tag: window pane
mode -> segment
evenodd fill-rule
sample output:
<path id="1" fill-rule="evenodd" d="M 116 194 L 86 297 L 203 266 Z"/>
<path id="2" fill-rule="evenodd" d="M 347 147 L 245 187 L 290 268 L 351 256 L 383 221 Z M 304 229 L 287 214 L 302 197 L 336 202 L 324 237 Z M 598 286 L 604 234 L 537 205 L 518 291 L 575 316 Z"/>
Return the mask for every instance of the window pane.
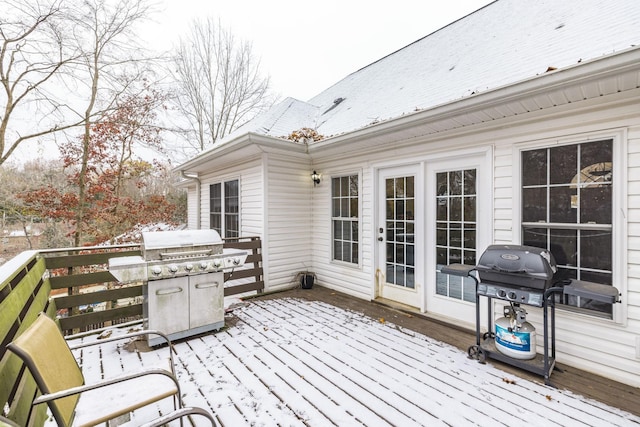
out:
<path id="1" fill-rule="evenodd" d="M 476 169 L 470 170 L 464 170 L 464 195 L 476 195 Z"/>
<path id="2" fill-rule="evenodd" d="M 334 259 L 337 260 L 343 260 L 342 245 L 343 244 L 339 241 L 334 241 L 334 245 L 333 243 L 334 249 Z"/>
<path id="3" fill-rule="evenodd" d="M 582 144 L 581 147 L 581 168 L 584 170 L 587 166 L 606 162 L 611 163 L 612 161 L 612 151 L 613 145 L 611 140 L 606 140 L 604 141 L 593 142 Z M 610 172 L 612 168 L 608 168 Z"/>
<path id="4" fill-rule="evenodd" d="M 548 248 L 554 256 L 557 264 L 563 266 L 577 267 L 578 263 L 577 259 L 578 253 L 578 248 L 577 244 L 578 238 L 578 230 L 566 230 L 557 229 L 551 230 L 550 237 L 550 245 Z"/>
<path id="5" fill-rule="evenodd" d="M 436 248 L 437 263 L 443 265 L 445 265 L 449 264 L 447 257 L 447 249 L 442 247 L 440 247 Z"/>
<path id="6" fill-rule="evenodd" d="M 612 246 L 611 233 L 603 231 L 582 231 L 580 242 L 580 263 L 581 267 L 601 270 L 612 270 L 612 261 L 611 254 Z"/>
<path id="7" fill-rule="evenodd" d="M 349 178 L 347 177 L 342 177 L 340 180 L 340 196 L 345 197 L 349 195 Z"/>
<path id="8" fill-rule="evenodd" d="M 476 248 L 476 232 L 475 228 L 469 229 L 465 224 L 463 247 L 468 248 Z"/>
<path id="9" fill-rule="evenodd" d="M 386 179 L 386 198 L 389 199 L 394 197 L 395 184 L 395 180 L 393 179 Z"/>
<path id="10" fill-rule="evenodd" d="M 464 207 L 464 220 L 474 222 L 476 221 L 476 199 L 475 195 L 470 197 L 466 197 L 463 199 Z"/>
<path id="11" fill-rule="evenodd" d="M 462 219 L 462 199 L 459 197 L 455 197 L 450 199 L 450 218 L 448 218 L 452 221 L 461 221 Z"/>
<path id="12" fill-rule="evenodd" d="M 451 223 L 450 225 L 449 238 L 449 242 L 450 246 L 457 247 L 462 247 L 462 235 L 461 224 L 459 223 Z"/>
<path id="13" fill-rule="evenodd" d="M 447 244 L 447 224 L 442 222 L 437 222 L 436 227 L 436 245 L 442 246 L 446 246 Z"/>
<path id="14" fill-rule="evenodd" d="M 359 176 L 355 175 L 349 177 L 350 185 L 350 196 L 354 197 L 359 195 L 358 194 L 358 177 Z"/>
<path id="15" fill-rule="evenodd" d="M 229 181 L 225 182 L 225 196 L 228 197 L 237 197 L 239 193 L 238 192 L 239 183 L 238 180 L 232 180 L 234 181 Z"/>
<path id="16" fill-rule="evenodd" d="M 577 205 L 575 205 L 577 194 L 576 188 L 562 187 L 554 187 L 549 190 L 550 201 L 549 199 L 549 220 L 553 223 L 577 223 Z"/>
<path id="17" fill-rule="evenodd" d="M 448 195 L 448 182 L 447 178 L 448 174 L 446 173 L 437 173 L 436 178 L 437 192 L 437 196 L 444 196 Z"/>
<path id="18" fill-rule="evenodd" d="M 350 200 L 349 217 L 353 218 L 357 218 L 358 216 L 358 204 L 359 206 L 358 198 L 351 198 Z"/>
<path id="19" fill-rule="evenodd" d="M 351 231 L 351 222 L 349 221 L 342 221 L 342 231 L 343 229 L 342 235 L 344 239 L 345 240 L 350 241 L 348 240 L 352 240 Z"/>
<path id="20" fill-rule="evenodd" d="M 522 190 L 522 198 L 523 206 L 522 210 L 523 216 L 523 222 L 546 222 L 547 218 L 546 214 L 547 209 L 546 202 L 546 188 L 527 188 Z"/>
<path id="21" fill-rule="evenodd" d="M 413 176 L 410 176 L 406 177 L 406 197 L 411 198 L 415 197 L 414 190 L 414 178 Z"/>
<path id="22" fill-rule="evenodd" d="M 404 178 L 398 178 L 394 179 L 395 186 L 394 191 L 394 196 L 397 198 L 401 198 L 405 197 L 405 183 Z"/>
<path id="23" fill-rule="evenodd" d="M 448 218 L 448 199 L 443 197 L 439 197 L 436 199 L 437 207 L 437 220 L 442 221 L 446 221 Z"/>
<path id="24" fill-rule="evenodd" d="M 217 183 L 219 184 L 214 184 L 210 186 L 210 212 L 221 212 L 222 203 L 221 192 L 221 184 Z"/>
<path id="25" fill-rule="evenodd" d="M 602 185 L 583 188 L 580 193 L 581 197 L 580 202 L 581 223 L 586 223 L 609 224 L 612 222 L 612 211 L 611 207 L 612 201 L 612 187 L 609 185 Z"/>
<path id="26" fill-rule="evenodd" d="M 414 220 L 414 216 L 415 212 L 414 203 L 415 199 L 407 199 L 406 204 L 406 214 L 405 218 L 408 220 Z"/>
<path id="27" fill-rule="evenodd" d="M 524 229 L 523 234 L 523 245 L 538 247 L 548 249 L 548 244 L 547 237 L 548 231 L 545 229 L 534 228 L 536 229 Z"/>
<path id="28" fill-rule="evenodd" d="M 462 171 L 453 171 L 449 173 L 449 195 L 462 195 Z"/>
<path id="29" fill-rule="evenodd" d="M 572 145 L 570 146 L 563 146 L 550 149 L 549 158 L 551 165 L 549 169 L 550 177 L 550 184 L 566 184 L 571 183 L 578 169 L 577 161 L 578 161 L 578 145 Z"/>
<path id="30" fill-rule="evenodd" d="M 545 185 L 547 181 L 547 149 L 541 149 L 539 150 L 535 150 L 523 152 L 522 157 L 522 180 L 523 186 L 540 185 Z"/>
<path id="31" fill-rule="evenodd" d="M 340 196 L 340 178 L 332 178 L 332 195 L 334 198 Z"/>
<path id="32" fill-rule="evenodd" d="M 334 236 L 334 240 L 339 240 L 343 239 L 341 221 L 336 220 L 334 221 L 333 222 Z"/>

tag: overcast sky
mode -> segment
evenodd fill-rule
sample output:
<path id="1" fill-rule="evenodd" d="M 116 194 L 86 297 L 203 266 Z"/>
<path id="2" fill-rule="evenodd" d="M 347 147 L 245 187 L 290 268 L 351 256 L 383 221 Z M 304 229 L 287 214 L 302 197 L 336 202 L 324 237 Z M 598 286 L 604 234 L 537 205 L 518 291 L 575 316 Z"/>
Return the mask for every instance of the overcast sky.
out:
<path id="1" fill-rule="evenodd" d="M 229 27 L 234 35 L 252 42 L 254 54 L 261 59 L 261 70 L 271 78 L 272 89 L 282 97 L 290 96 L 305 101 L 357 70 L 488 4 L 491 0 L 237 0 L 161 0 L 162 13 L 156 16 L 155 23 L 148 26 L 148 38 L 160 46 L 169 47 L 188 31 L 188 24 L 198 17 L 220 18 L 223 25 Z"/>

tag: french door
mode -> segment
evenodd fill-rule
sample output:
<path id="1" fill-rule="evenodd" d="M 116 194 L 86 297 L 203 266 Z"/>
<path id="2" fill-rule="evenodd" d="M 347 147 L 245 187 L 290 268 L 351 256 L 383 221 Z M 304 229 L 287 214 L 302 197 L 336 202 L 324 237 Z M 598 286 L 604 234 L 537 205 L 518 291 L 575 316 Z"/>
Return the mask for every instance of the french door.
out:
<path id="1" fill-rule="evenodd" d="M 475 281 L 471 278 L 464 278 L 443 274 L 440 270 L 443 265 L 458 263 L 475 265 L 479 256 L 488 243 L 490 236 L 490 219 L 486 217 L 489 211 L 488 202 L 491 198 L 485 156 L 473 156 L 429 163 L 426 168 L 427 228 L 427 274 L 426 311 L 471 322 L 475 312 Z"/>
<path id="2" fill-rule="evenodd" d="M 402 167 L 379 170 L 378 185 L 377 241 L 378 251 L 377 272 L 378 296 L 422 309 L 422 278 L 423 272 L 422 263 L 418 262 L 422 255 L 421 233 L 423 217 L 422 207 L 424 202 L 420 165 Z"/>

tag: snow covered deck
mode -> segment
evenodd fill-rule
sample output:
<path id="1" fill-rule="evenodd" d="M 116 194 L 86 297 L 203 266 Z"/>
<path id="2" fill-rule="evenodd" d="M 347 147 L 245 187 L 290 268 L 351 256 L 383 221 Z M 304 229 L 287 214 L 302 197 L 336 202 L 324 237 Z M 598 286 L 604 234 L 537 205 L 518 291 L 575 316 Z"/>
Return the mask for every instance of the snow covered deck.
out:
<path id="1" fill-rule="evenodd" d="M 186 404 L 209 408 L 222 426 L 407 426 L 468 425 L 497 426 L 501 425 L 614 426 L 640 425 L 640 417 L 568 391 L 546 386 L 467 358 L 464 351 L 393 323 L 391 319 L 368 317 L 362 313 L 323 302 L 286 297 L 270 299 L 252 299 L 236 307 L 228 318 L 226 328 L 217 333 L 175 343 L 177 369 Z M 99 353 L 81 355 L 87 375 L 101 375 L 102 371 L 115 371 L 153 364 L 167 348 L 144 352 L 104 347 Z M 166 401 L 166 408 L 153 408 L 148 411 L 169 411 L 171 404 Z M 158 415 L 140 413 L 135 416 Z M 126 425 L 135 425 L 139 418 Z"/>

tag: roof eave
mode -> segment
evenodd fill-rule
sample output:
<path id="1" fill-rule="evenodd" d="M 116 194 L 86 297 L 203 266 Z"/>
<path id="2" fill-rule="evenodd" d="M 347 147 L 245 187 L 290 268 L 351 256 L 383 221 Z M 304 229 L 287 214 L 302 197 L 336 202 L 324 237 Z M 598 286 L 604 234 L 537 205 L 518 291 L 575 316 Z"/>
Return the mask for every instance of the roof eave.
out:
<path id="1" fill-rule="evenodd" d="M 211 166 L 222 163 L 228 163 L 231 158 L 249 158 L 264 152 L 285 150 L 289 152 L 307 153 L 307 146 L 304 144 L 297 144 L 291 141 L 252 132 L 248 132 L 209 150 L 204 152 L 190 160 L 177 166 L 173 170 L 177 172 L 194 173 L 200 173 L 205 171 Z"/>

